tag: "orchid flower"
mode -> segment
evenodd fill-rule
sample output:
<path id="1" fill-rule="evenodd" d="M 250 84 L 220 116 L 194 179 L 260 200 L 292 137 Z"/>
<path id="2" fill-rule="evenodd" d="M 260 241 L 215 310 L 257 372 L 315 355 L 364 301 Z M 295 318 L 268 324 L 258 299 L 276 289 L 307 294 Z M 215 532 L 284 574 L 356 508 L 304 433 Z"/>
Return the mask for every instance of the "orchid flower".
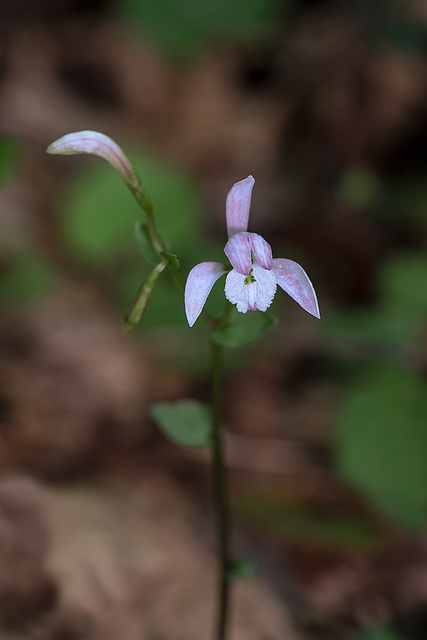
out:
<path id="1" fill-rule="evenodd" d="M 252 191 L 255 181 L 251 175 L 246 178 L 234 184 L 226 198 L 226 218 L 228 238 L 224 251 L 233 268 L 229 270 L 224 264 L 216 262 L 204 262 L 197 265 L 189 272 L 185 288 L 185 308 L 188 324 L 192 327 L 200 314 L 215 282 L 223 275 L 227 273 L 225 285 L 225 296 L 232 304 L 236 304 L 238 312 L 257 311 L 266 311 L 273 301 L 278 285 L 286 292 L 305 310 L 320 319 L 318 303 L 312 283 L 300 265 L 289 259 L 273 259 L 271 246 L 260 235 L 247 231 Z"/>

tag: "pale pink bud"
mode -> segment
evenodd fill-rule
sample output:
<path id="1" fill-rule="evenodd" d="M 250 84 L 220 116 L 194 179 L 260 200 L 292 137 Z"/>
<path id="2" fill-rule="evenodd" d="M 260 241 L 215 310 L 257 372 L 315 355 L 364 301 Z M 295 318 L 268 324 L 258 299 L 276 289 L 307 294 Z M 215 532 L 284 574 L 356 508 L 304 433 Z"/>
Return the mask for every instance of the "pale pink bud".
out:
<path id="1" fill-rule="evenodd" d="M 47 149 L 47 153 L 52 154 L 64 155 L 89 154 L 103 158 L 115 168 L 130 187 L 136 187 L 138 183 L 130 162 L 119 145 L 107 136 L 99 132 L 87 130 L 68 134 L 53 142 Z"/>

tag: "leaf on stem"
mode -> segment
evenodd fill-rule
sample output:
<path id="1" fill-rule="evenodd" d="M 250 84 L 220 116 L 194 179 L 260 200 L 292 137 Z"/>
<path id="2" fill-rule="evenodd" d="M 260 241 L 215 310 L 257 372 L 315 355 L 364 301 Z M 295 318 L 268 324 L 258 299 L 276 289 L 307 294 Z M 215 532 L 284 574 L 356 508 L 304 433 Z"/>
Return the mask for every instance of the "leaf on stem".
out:
<path id="1" fill-rule="evenodd" d="M 180 267 L 180 263 L 178 259 L 176 254 L 171 253 L 167 251 L 161 251 L 161 256 L 163 256 L 168 262 L 168 268 L 172 270 L 173 271 L 178 271 Z"/>
<path id="2" fill-rule="evenodd" d="M 204 448 L 211 447 L 211 423 L 212 421 L 210 408 L 198 401 L 189 399 L 174 403 L 158 403 L 151 406 L 150 413 L 153 418 L 165 436 L 177 444 L 192 448 Z"/>

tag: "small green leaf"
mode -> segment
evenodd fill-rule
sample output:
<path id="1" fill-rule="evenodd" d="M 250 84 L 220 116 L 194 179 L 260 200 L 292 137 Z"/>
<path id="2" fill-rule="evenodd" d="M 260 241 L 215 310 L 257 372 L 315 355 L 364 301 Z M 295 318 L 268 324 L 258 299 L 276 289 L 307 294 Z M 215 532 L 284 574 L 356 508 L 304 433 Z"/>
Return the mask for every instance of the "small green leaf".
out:
<path id="1" fill-rule="evenodd" d="M 250 312 L 243 314 L 238 312 L 233 309 L 227 322 L 223 325 L 211 332 L 211 337 L 214 342 L 220 345 L 233 348 L 241 346 L 254 340 L 259 337 L 277 324 L 277 319 L 265 312 Z"/>
<path id="2" fill-rule="evenodd" d="M 173 271 L 178 271 L 180 267 L 180 263 L 178 259 L 176 254 L 171 253 L 167 251 L 161 251 L 161 255 L 168 260 L 168 267 Z"/>
<path id="3" fill-rule="evenodd" d="M 145 222 L 138 221 L 135 223 L 134 232 L 136 241 L 140 252 L 143 258 L 152 266 L 156 266 L 159 260 L 159 258 L 152 244 L 147 225 Z"/>
<path id="4" fill-rule="evenodd" d="M 130 259 L 129 242 L 136 220 L 141 220 L 141 211 L 136 201 L 125 187 L 119 175 L 106 164 L 93 159 L 94 165 L 86 158 L 82 163 L 82 170 L 76 173 L 61 201 L 62 212 L 61 223 L 65 239 L 75 257 L 95 267 L 106 269 L 124 259 Z M 167 229 L 167 234 L 175 252 L 179 255 L 185 253 L 187 260 L 192 261 L 200 258 L 200 243 L 204 240 L 201 233 L 202 223 L 202 202 L 196 184 L 179 168 L 170 166 L 151 152 L 140 149 L 134 153 L 125 141 L 121 142 L 125 150 L 153 203 L 156 222 L 159 229 Z M 146 256 L 152 267 L 159 263 L 159 256 Z M 168 252 L 169 247 L 162 236 L 163 245 Z"/>
<path id="5" fill-rule="evenodd" d="M 243 579 L 247 579 L 253 577 L 257 572 L 257 565 L 252 559 L 248 558 L 241 558 L 233 561 L 230 568 L 228 572 L 228 579 L 230 582 Z"/>
<path id="6" fill-rule="evenodd" d="M 211 446 L 211 413 L 210 408 L 197 401 L 193 400 L 185 400 L 175 403 L 158 403 L 151 406 L 150 411 L 151 415 L 158 425 L 163 433 L 170 439 L 177 444 L 193 448 L 205 448 Z"/>

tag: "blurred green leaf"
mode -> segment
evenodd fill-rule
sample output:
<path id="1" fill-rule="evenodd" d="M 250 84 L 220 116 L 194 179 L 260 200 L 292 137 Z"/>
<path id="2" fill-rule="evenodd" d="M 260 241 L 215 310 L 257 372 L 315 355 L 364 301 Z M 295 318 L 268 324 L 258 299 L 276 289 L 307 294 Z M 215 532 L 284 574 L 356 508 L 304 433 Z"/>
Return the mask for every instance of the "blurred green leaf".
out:
<path id="1" fill-rule="evenodd" d="M 159 280 L 154 291 L 144 319 L 144 328 L 177 327 L 188 327 L 184 309 L 183 295 L 172 281 L 168 273 Z"/>
<path id="2" fill-rule="evenodd" d="M 211 446 L 211 411 L 206 405 L 194 400 L 185 400 L 175 403 L 159 403 L 151 406 L 150 411 L 151 415 L 165 435 L 174 442 L 181 445 L 193 448 L 205 448 Z"/>
<path id="3" fill-rule="evenodd" d="M 381 542 L 379 534 L 370 526 L 359 519 L 337 515 L 308 509 L 306 504 L 299 506 L 294 504 L 290 505 L 286 501 L 265 493 L 241 492 L 236 501 L 237 508 L 243 517 L 256 524 L 267 528 L 276 534 L 283 535 L 286 539 L 327 548 L 356 549 L 368 550 L 377 548 Z"/>
<path id="4" fill-rule="evenodd" d="M 257 312 L 240 313 L 233 307 L 229 317 L 224 325 L 216 329 L 211 332 L 211 337 L 214 342 L 220 345 L 233 348 L 241 346 L 255 340 L 277 324 L 277 319 L 265 312 L 255 311 Z"/>
<path id="5" fill-rule="evenodd" d="M 84 169 L 76 176 L 63 200 L 63 212 L 62 221 L 64 234 L 73 252 L 79 259 L 98 267 L 104 267 L 114 261 L 117 257 L 128 253 L 135 221 L 144 220 L 144 215 L 119 176 L 109 166 L 95 160 L 91 162 L 85 159 Z M 202 210 L 200 197 L 194 183 L 181 170 L 170 167 L 151 154 L 140 152 L 136 154 L 128 154 L 135 169 L 149 194 L 154 206 L 156 220 L 159 227 L 167 230 L 167 237 L 175 251 L 179 254 L 181 249 L 196 245 L 201 235 L 202 222 L 200 214 Z M 143 235 L 143 227 L 139 227 L 138 231 Z M 148 252 L 145 257 L 153 261 Z"/>
<path id="6" fill-rule="evenodd" d="M 351 640 L 403 640 L 401 636 L 394 633 L 390 631 L 378 629 L 378 630 L 367 631 L 357 635 Z"/>
<path id="7" fill-rule="evenodd" d="M 369 348 L 371 355 L 380 353 L 382 349 L 406 344 L 416 338 L 419 328 L 419 322 L 410 314 L 403 310 L 389 306 L 382 306 L 367 310 L 354 309 L 350 311 L 344 310 L 332 311 L 328 313 L 327 322 L 323 327 L 324 333 L 336 339 L 344 340 L 346 345 L 357 342 L 361 349 L 368 353 Z"/>
<path id="8" fill-rule="evenodd" d="M 136 219 L 142 216 L 122 181 L 111 168 L 100 163 L 98 167 L 93 168 L 86 165 L 84 172 L 79 174 L 70 185 L 69 192 L 64 198 L 63 203 L 64 214 L 62 218 L 62 228 L 65 238 L 76 258 L 84 262 L 99 267 L 106 267 L 121 254 L 125 252 L 131 241 L 132 230 Z"/>
<path id="9" fill-rule="evenodd" d="M 374 344 L 377 349 L 387 344 L 399 345 L 412 342 L 418 338 L 427 318 L 427 257 L 414 253 L 394 255 L 382 264 L 377 280 L 377 284 L 380 300 L 376 307 L 369 309 L 354 309 L 350 311 L 341 310 L 330 313 L 327 324 L 323 328 L 329 335 L 359 340 Z"/>
<path id="10" fill-rule="evenodd" d="M 228 581 L 234 581 L 251 578 L 257 573 L 257 565 L 252 559 L 248 558 L 235 559 L 228 573 Z"/>
<path id="11" fill-rule="evenodd" d="M 381 222 L 389 228 L 394 227 L 399 230 L 403 224 L 408 224 L 413 225 L 421 231 L 425 233 L 427 229 L 427 188 L 424 173 L 411 172 L 409 175 L 399 180 L 393 179 L 386 183 L 386 188 L 383 192 L 383 196 L 381 204 L 380 217 Z"/>
<path id="12" fill-rule="evenodd" d="M 407 314 L 415 315 L 427 316 L 427 257 L 419 254 L 400 254 L 394 256 L 383 264 L 379 277 L 379 288 L 384 301 L 390 305 L 405 310 Z"/>
<path id="13" fill-rule="evenodd" d="M 44 297 L 50 292 L 57 281 L 57 275 L 53 266 L 42 256 L 31 254 L 22 254 L 18 253 L 10 256 L 3 268 L 0 279 L 0 300 L 8 303 L 29 304 L 36 302 Z"/>
<path id="14" fill-rule="evenodd" d="M 407 54 L 416 54 L 421 55 L 426 52 L 426 35 L 424 23 L 413 18 L 404 11 L 399 11 L 394 14 L 390 14 L 383 33 L 383 39 L 386 45 L 391 48 Z"/>
<path id="15" fill-rule="evenodd" d="M 360 209 L 364 209 L 373 205 L 379 200 L 382 190 L 381 184 L 375 173 L 366 167 L 359 166 L 355 166 L 347 169 L 343 176 L 339 189 L 339 193 L 343 201 L 350 205 Z"/>
<path id="16" fill-rule="evenodd" d="M 389 331 L 388 319 L 378 315 L 377 310 L 361 310 L 357 309 L 349 310 L 340 310 L 329 312 L 328 322 L 325 331 L 329 334 L 338 337 L 370 341 L 385 341 L 393 337 L 393 332 Z"/>
<path id="17" fill-rule="evenodd" d="M 122 0 L 116 6 L 124 20 L 132 25 L 139 25 L 144 32 L 167 53 L 175 58 L 184 59 L 200 52 L 214 39 L 246 40 L 250 38 L 253 43 L 256 38 L 268 35 L 276 26 L 278 19 L 284 8 L 282 0 L 161 0 L 142 2 L 138 0 Z M 293 0 L 286 0 L 286 4 L 290 6 Z"/>
<path id="18" fill-rule="evenodd" d="M 398 522 L 412 529 L 420 529 L 427 524 L 427 402 L 425 386 L 416 374 L 395 368 L 375 367 L 366 377 L 352 388 L 341 410 L 337 425 L 335 450 L 337 467 L 343 478 L 363 492 L 380 509 Z"/>
<path id="19" fill-rule="evenodd" d="M 12 177 L 16 169 L 17 163 L 22 151 L 22 145 L 19 141 L 8 138 L 0 137 L 0 185 Z"/>

